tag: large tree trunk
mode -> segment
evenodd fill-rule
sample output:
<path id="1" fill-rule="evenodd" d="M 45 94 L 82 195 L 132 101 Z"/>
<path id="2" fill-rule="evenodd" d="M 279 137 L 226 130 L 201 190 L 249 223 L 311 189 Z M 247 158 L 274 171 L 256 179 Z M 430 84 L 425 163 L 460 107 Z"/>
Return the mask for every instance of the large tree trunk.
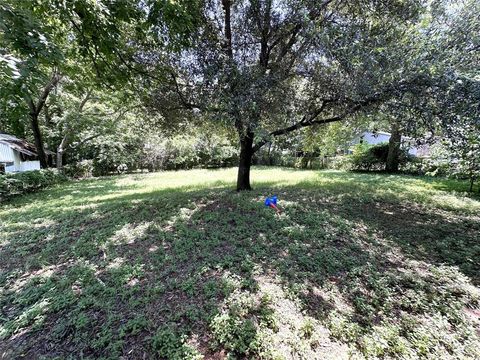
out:
<path id="1" fill-rule="evenodd" d="M 240 137 L 240 146 L 241 146 L 238 172 L 237 183 L 237 191 L 251 190 L 250 179 L 250 170 L 252 162 L 252 158 L 254 153 L 253 148 L 253 139 L 254 135 L 253 132 L 246 132 L 248 133 Z"/>
<path id="2" fill-rule="evenodd" d="M 389 145 L 387 158 L 386 165 L 386 172 L 398 172 L 399 168 L 400 157 L 401 151 L 400 152 L 401 140 L 401 134 L 400 129 L 398 123 L 394 122 L 392 125 L 391 132 L 391 136 L 389 140 Z"/>
<path id="3" fill-rule="evenodd" d="M 47 168 L 48 166 L 46 154 L 44 148 L 43 140 L 42 137 L 38 121 L 38 114 L 35 112 L 31 112 L 30 115 L 31 125 L 35 143 L 36 148 L 38 157 L 39 159 L 41 168 Z"/>

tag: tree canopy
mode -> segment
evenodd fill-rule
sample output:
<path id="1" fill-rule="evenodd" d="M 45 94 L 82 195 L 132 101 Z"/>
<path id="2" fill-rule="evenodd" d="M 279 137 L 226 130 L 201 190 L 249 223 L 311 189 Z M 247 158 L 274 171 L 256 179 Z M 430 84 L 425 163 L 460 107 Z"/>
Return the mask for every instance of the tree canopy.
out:
<path id="1" fill-rule="evenodd" d="M 169 123 L 174 119 L 185 120 L 185 109 L 198 118 L 224 122 L 233 126 L 237 131 L 241 148 L 237 190 L 250 188 L 248 171 L 253 153 L 276 136 L 284 135 L 302 128 L 340 121 L 367 112 L 377 111 L 380 107 L 391 112 L 397 107 L 423 107 L 421 101 L 439 103 L 440 97 L 447 93 L 453 77 L 462 76 L 460 71 L 456 73 L 457 64 L 447 52 L 452 29 L 444 30 L 440 20 L 434 21 L 430 19 L 438 12 L 440 18 L 447 18 L 452 5 L 436 3 L 432 6 L 418 1 L 384 3 L 329 1 L 320 2 L 292 1 L 224 1 L 206 3 L 197 16 L 202 19 L 192 38 L 192 45 L 179 52 L 164 54 L 163 60 L 170 76 L 153 94 L 153 107 L 160 110 Z M 420 126 L 416 123 L 413 127 L 418 129 L 433 125 L 430 120 Z M 471 71 L 471 64 L 463 61 L 464 71 Z M 438 35 L 429 41 L 430 32 Z"/>
<path id="2" fill-rule="evenodd" d="M 433 139 L 439 136 L 469 142 L 479 125 L 479 37 L 478 2 L 473 0 L 459 2 L 446 0 L 428 1 L 415 0 L 382 2 L 374 1 L 237 0 L 127 1 L 49 0 L 21 1 L 5 0 L 0 6 L 0 77 L 3 85 L 0 91 L 1 130 L 34 138 L 43 167 L 48 166 L 43 145 L 57 152 L 57 165 L 62 165 L 64 151 L 109 133 L 119 133 L 115 124 L 125 115 L 133 130 L 146 123 L 159 136 L 212 126 L 235 136 L 240 147 L 237 190 L 250 189 L 249 171 L 254 154 L 277 137 L 290 136 L 304 128 L 302 138 L 308 139 L 310 148 L 320 144 L 331 148 L 337 136 L 328 129 L 330 123 L 343 122 L 336 129 L 357 129 L 367 122 L 383 124 L 398 134 L 416 135 Z"/>

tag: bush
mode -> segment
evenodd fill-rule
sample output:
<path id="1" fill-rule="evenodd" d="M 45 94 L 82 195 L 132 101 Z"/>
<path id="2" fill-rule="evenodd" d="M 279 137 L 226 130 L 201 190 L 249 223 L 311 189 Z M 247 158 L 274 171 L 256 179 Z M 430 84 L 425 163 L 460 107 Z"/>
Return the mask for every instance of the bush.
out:
<path id="1" fill-rule="evenodd" d="M 93 176 L 101 176 L 126 172 L 127 170 L 131 171 L 137 169 L 138 165 L 139 150 L 142 144 L 133 142 L 131 143 L 120 143 L 110 140 L 99 144 L 95 151 L 96 153 L 93 158 Z"/>
<path id="2" fill-rule="evenodd" d="M 297 157 L 295 162 L 294 167 L 300 169 L 307 169 L 320 170 L 324 169 L 328 167 L 330 161 L 328 157 L 318 156 L 304 156 L 300 157 Z"/>
<path id="3" fill-rule="evenodd" d="M 353 170 L 364 170 L 368 171 L 373 170 L 382 170 L 384 169 L 388 153 L 388 144 L 369 145 L 364 143 L 360 143 L 355 146 L 352 154 L 350 158 L 351 160 Z"/>
<path id="4" fill-rule="evenodd" d="M 389 147 L 388 143 L 384 143 L 373 145 L 362 143 L 356 145 L 350 158 L 351 162 L 352 170 L 381 171 L 385 169 Z M 400 155 L 399 163 L 402 165 L 406 163 L 410 160 L 407 150 L 402 149 Z"/>
<path id="5" fill-rule="evenodd" d="M 296 161 L 296 157 L 295 157 L 291 155 L 281 155 L 278 161 L 279 162 L 272 165 L 277 165 L 285 167 L 295 167 Z"/>
<path id="6" fill-rule="evenodd" d="M 93 172 L 93 160 L 81 160 L 81 161 L 67 165 L 64 166 L 64 173 L 68 176 L 74 178 L 87 178 L 92 176 Z"/>
<path id="7" fill-rule="evenodd" d="M 407 163 L 402 165 L 401 170 L 404 172 L 416 175 L 422 175 L 444 177 L 453 176 L 452 169 L 455 165 L 456 159 L 453 158 L 447 148 L 440 143 L 437 143 L 430 146 L 430 157 L 426 158 L 415 158 Z"/>
<path id="8" fill-rule="evenodd" d="M 238 160 L 238 149 L 226 142 L 224 139 L 214 136 L 208 137 L 196 136 L 183 135 L 185 136 L 177 136 L 167 140 L 161 139 L 153 139 L 148 143 L 144 145 L 139 161 L 140 168 L 145 168 L 150 171 L 163 170 L 171 170 L 188 169 L 197 167 L 214 168 L 232 166 L 236 164 Z"/>
<path id="9" fill-rule="evenodd" d="M 342 170 L 347 171 L 352 170 L 352 165 L 351 156 L 349 155 L 339 155 L 332 158 L 331 159 L 328 165 L 328 168 L 336 170 Z"/>
<path id="10" fill-rule="evenodd" d="M 441 177 L 445 177 L 449 176 L 450 172 L 450 163 L 447 161 L 440 161 L 436 159 L 430 158 L 415 158 L 401 166 L 400 170 L 405 173 L 415 175 L 423 175 Z"/>
<path id="11" fill-rule="evenodd" d="M 20 173 L 0 175 L 0 201 L 6 200 L 14 196 L 36 191 L 40 189 L 66 181 L 67 177 L 61 173 L 54 169 L 43 169 L 41 170 L 29 171 Z"/>

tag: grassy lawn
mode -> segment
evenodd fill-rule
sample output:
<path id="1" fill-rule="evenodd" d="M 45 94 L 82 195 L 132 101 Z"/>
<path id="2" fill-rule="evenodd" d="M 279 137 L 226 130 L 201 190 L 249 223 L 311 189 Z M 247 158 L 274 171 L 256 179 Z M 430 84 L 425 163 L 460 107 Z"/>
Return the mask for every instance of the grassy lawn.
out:
<path id="1" fill-rule="evenodd" d="M 391 358 L 480 359 L 480 198 L 466 196 L 467 183 L 413 177 L 257 168 L 252 173 L 254 192 L 232 192 L 236 169 L 184 171 L 122 176 L 73 182 L 0 205 L 0 358 L 115 358 L 219 359 L 230 358 L 299 359 Z M 264 197 L 277 193 L 283 212 L 278 215 L 263 205 Z"/>

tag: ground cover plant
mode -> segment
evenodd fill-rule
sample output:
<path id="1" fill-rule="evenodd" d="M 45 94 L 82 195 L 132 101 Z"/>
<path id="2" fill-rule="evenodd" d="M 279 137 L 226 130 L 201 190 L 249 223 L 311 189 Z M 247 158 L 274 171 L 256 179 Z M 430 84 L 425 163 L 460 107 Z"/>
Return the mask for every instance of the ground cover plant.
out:
<path id="1" fill-rule="evenodd" d="M 480 358 L 480 238 L 480 199 L 468 193 L 468 182 L 408 176 L 267 168 L 254 168 L 254 191 L 237 193 L 231 190 L 236 169 L 200 170 L 127 175 L 70 182 L 40 192 L 15 198 L 0 206 L 0 358 L 70 358 L 261 359 L 301 359 L 392 358 L 471 359 Z M 279 215 L 262 204 L 265 197 L 277 193 L 283 211 Z"/>

